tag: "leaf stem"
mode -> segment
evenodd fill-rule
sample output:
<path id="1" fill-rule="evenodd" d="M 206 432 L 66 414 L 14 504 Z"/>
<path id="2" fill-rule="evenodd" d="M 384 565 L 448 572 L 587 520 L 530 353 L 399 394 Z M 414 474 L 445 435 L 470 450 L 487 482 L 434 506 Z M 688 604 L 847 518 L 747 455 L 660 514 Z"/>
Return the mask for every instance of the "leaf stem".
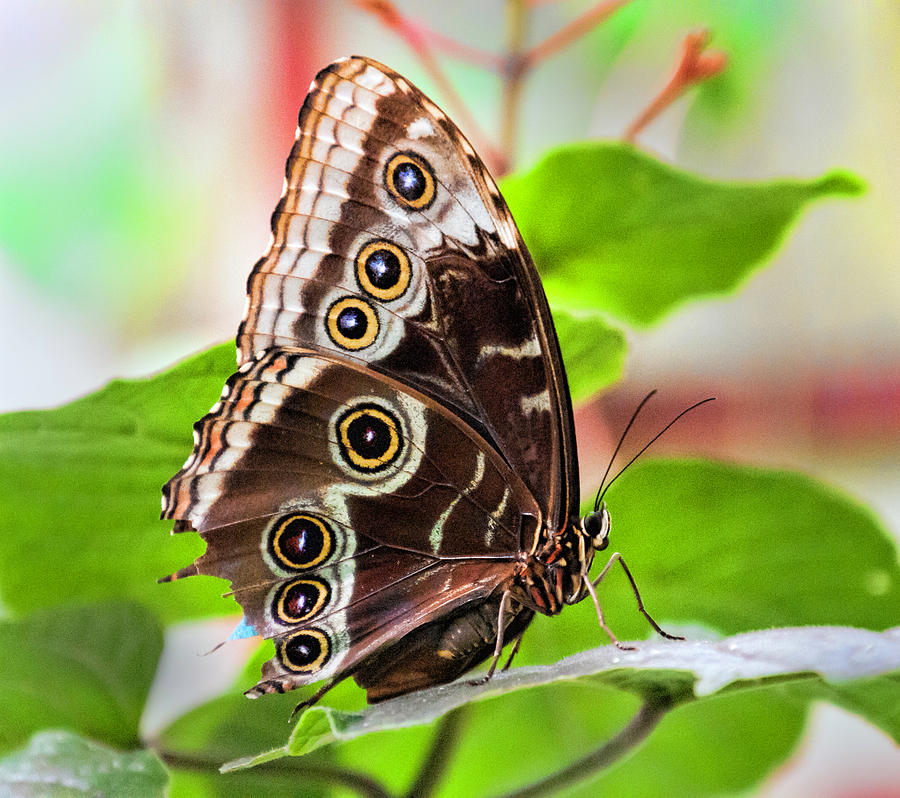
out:
<path id="1" fill-rule="evenodd" d="M 673 706 L 672 701 L 655 698 L 643 705 L 627 725 L 615 736 L 587 755 L 549 776 L 520 789 L 505 794 L 502 798 L 533 798 L 555 793 L 563 788 L 571 786 L 587 778 L 621 758 L 645 739 Z"/>
<path id="2" fill-rule="evenodd" d="M 727 56 L 721 51 L 704 52 L 709 36 L 708 31 L 702 29 L 687 34 L 682 41 L 680 54 L 672 75 L 659 93 L 628 127 L 623 136 L 624 141 L 633 143 L 640 132 L 663 111 L 686 91 L 690 86 L 708 79 L 722 72 L 727 64 Z"/>
<path id="3" fill-rule="evenodd" d="M 515 159 L 519 110 L 526 65 L 523 53 L 530 12 L 526 0 L 508 0 L 506 7 L 506 30 L 507 48 L 503 73 L 500 126 L 500 148 L 505 160 L 501 174 L 509 170 Z"/>
<path id="4" fill-rule="evenodd" d="M 254 768 L 254 772 L 265 773 L 278 777 L 295 779 L 302 777 L 331 784 L 339 784 L 366 798 L 394 798 L 379 781 L 364 773 L 334 765 L 323 764 L 309 765 L 297 761 L 292 757 L 260 764 Z M 149 746 L 169 768 L 195 771 L 219 775 L 220 760 L 208 756 L 199 756 L 172 751 L 150 744 Z"/>
<path id="5" fill-rule="evenodd" d="M 391 29 L 406 42 L 418 58 L 424 70 L 436 86 L 462 128 L 491 170 L 503 171 L 504 157 L 483 133 L 479 125 L 437 61 L 429 41 L 432 38 L 424 27 L 401 14 L 399 10 L 388 0 L 354 0 L 354 4 L 361 9 L 376 16 L 385 26 Z"/>
<path id="6" fill-rule="evenodd" d="M 591 8 L 537 45 L 529 50 L 524 57 L 525 64 L 528 68 L 532 68 L 540 62 L 563 49 L 604 21 L 621 7 L 632 1 L 630 0 L 605 0 Z"/>
<path id="7" fill-rule="evenodd" d="M 460 730 L 465 720 L 466 707 L 462 706 L 443 716 L 437 726 L 431 747 L 424 759 L 416 779 L 405 794 L 405 798 L 429 798 L 450 764 L 452 755 L 458 744 Z"/>

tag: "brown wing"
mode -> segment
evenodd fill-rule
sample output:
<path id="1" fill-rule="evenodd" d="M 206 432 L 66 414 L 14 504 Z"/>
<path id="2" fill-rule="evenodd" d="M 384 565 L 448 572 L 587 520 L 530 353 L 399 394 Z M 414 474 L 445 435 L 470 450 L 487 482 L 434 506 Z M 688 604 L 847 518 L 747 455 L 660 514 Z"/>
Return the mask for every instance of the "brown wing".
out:
<path id="1" fill-rule="evenodd" d="M 196 529 L 207 542 L 207 553 L 176 577 L 202 573 L 229 579 L 245 617 L 237 635 L 257 634 L 276 639 L 278 656 L 266 668 L 261 689 L 287 689 L 332 675 L 345 675 L 371 654 L 417 628 L 468 603 L 483 601 L 509 579 L 519 551 L 522 514 L 536 518 L 540 512 L 526 486 L 483 439 L 450 411 L 423 395 L 367 368 L 306 350 L 272 349 L 228 380 L 220 402 L 195 427 L 197 446 L 182 470 L 164 487 L 163 517 L 178 520 L 177 530 Z"/>
<path id="2" fill-rule="evenodd" d="M 552 321 L 536 270 L 493 179 L 456 126 L 428 99 L 402 77 L 370 59 L 355 57 L 333 63 L 315 78 L 300 114 L 297 139 L 287 165 L 285 191 L 272 219 L 273 238 L 268 254 L 257 263 L 248 282 L 248 309 L 237 340 L 242 363 L 271 346 L 301 346 L 373 368 L 414 387 L 460 415 L 498 451 L 536 497 L 549 529 L 559 529 L 578 511 L 577 460 L 568 388 Z"/>

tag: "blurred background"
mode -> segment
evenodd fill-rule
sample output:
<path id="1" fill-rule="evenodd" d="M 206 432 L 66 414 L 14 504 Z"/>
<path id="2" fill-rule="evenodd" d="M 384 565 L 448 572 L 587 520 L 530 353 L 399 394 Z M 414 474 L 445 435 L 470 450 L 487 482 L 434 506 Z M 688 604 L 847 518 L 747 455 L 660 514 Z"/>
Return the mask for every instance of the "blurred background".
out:
<path id="1" fill-rule="evenodd" d="M 900 157 L 900 4 L 887 0 L 783 0 L 777 4 L 755 0 L 634 0 L 585 37 L 541 65 L 525 83 L 516 151 L 505 154 L 522 169 L 552 145 L 585 138 L 618 138 L 669 77 L 683 35 L 704 26 L 730 61 L 724 74 L 692 90 L 638 137 L 639 145 L 664 160 L 711 178 L 815 177 L 836 166 L 854 171 L 869 184 L 863 198 L 818 203 L 805 213 L 767 269 L 751 277 L 737 295 L 685 305 L 651 330 L 630 330 L 625 381 L 576 413 L 585 486 L 596 485 L 619 429 L 646 390 L 660 388 L 654 418 L 666 420 L 692 401 L 714 394 L 719 399 L 661 440 L 658 453 L 700 454 L 805 471 L 864 500 L 900 538 Z M 143 376 L 234 335 L 243 309 L 245 276 L 265 249 L 300 106 L 313 74 L 336 57 L 354 52 L 371 56 L 402 72 L 446 107 L 444 99 L 404 41 L 350 2 L 69 2 L 5 0 L 0 17 L 0 325 L 7 376 L 0 383 L 0 411 L 53 406 L 93 390 L 114 376 Z M 900 752 L 884 735 L 853 716 L 825 705 L 816 710 L 805 744 L 788 767 L 771 778 L 762 795 L 900 795 Z M 396 3 L 397 7 L 431 29 L 491 53 L 503 52 L 506 22 L 502 0 Z M 489 138 L 498 141 L 500 81 L 479 67 L 442 57 L 441 64 Z M 208 671 L 211 659 L 193 655 L 224 636 L 216 628 L 173 631 L 167 667 Z M 527 40 L 537 43 L 593 5 L 585 0 L 536 3 Z"/>

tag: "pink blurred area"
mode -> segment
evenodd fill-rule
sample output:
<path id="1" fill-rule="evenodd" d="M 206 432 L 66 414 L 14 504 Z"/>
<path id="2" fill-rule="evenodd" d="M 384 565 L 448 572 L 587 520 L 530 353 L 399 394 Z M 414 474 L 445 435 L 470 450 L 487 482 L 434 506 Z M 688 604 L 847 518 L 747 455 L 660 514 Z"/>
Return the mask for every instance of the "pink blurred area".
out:
<path id="1" fill-rule="evenodd" d="M 267 246 L 269 217 L 278 199 L 299 108 L 313 74 L 337 56 L 358 52 L 384 61 L 442 101 L 411 51 L 390 32 L 350 4 L 314 0 L 220 3 L 6 2 L 0 14 L 0 326 L 7 377 L 0 385 L 0 410 L 53 406 L 95 389 L 112 377 L 147 374 L 234 334 L 243 309 L 245 276 Z M 900 9 L 892 3 L 793 0 L 770 10 L 758 40 L 714 27 L 728 16 L 716 3 L 693 0 L 683 5 L 651 2 L 617 50 L 601 29 L 541 66 L 525 86 L 517 164 L 527 166 L 547 147 L 575 139 L 619 136 L 668 75 L 681 35 L 700 24 L 713 25 L 713 44 L 731 50 L 731 68 L 746 76 L 743 99 L 722 119 L 714 114 L 715 97 L 694 92 L 676 104 L 638 140 L 660 158 L 713 178 L 814 177 L 837 166 L 853 170 L 870 184 L 862 199 L 821 202 L 804 215 L 768 268 L 751 277 L 738 294 L 685 305 L 652 330 L 630 330 L 626 380 L 576 413 L 585 486 L 595 485 L 622 426 L 647 389 L 661 390 L 637 437 L 650 435 L 685 406 L 710 394 L 719 400 L 690 416 L 661 441 L 657 453 L 706 455 L 807 471 L 868 502 L 896 535 L 900 529 L 900 161 L 896 154 L 900 133 Z M 795 760 L 761 789 L 761 795 L 900 795 L 900 753 L 881 733 L 831 707 L 817 713 L 809 738 Z M 503 3 L 466 0 L 460 3 L 404 2 L 396 5 L 439 32 L 496 53 L 503 49 Z M 489 136 L 497 136 L 499 81 L 476 68 L 446 60 L 448 73 Z M 586 2 L 540 3 L 528 38 L 538 42 L 590 5 Z"/>

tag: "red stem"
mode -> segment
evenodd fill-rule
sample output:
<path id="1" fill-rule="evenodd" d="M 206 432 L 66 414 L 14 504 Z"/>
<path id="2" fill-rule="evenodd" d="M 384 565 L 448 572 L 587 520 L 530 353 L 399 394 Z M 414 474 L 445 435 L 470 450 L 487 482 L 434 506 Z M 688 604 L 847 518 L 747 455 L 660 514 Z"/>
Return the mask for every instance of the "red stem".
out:
<path id="1" fill-rule="evenodd" d="M 664 110 L 683 94 L 690 86 L 712 77 L 723 71 L 727 63 L 727 56 L 721 51 L 704 52 L 709 36 L 707 30 L 699 30 L 688 34 L 682 41 L 679 59 L 672 75 L 667 83 L 659 93 L 628 127 L 623 136 L 624 140 L 633 143 L 640 132 Z"/>

